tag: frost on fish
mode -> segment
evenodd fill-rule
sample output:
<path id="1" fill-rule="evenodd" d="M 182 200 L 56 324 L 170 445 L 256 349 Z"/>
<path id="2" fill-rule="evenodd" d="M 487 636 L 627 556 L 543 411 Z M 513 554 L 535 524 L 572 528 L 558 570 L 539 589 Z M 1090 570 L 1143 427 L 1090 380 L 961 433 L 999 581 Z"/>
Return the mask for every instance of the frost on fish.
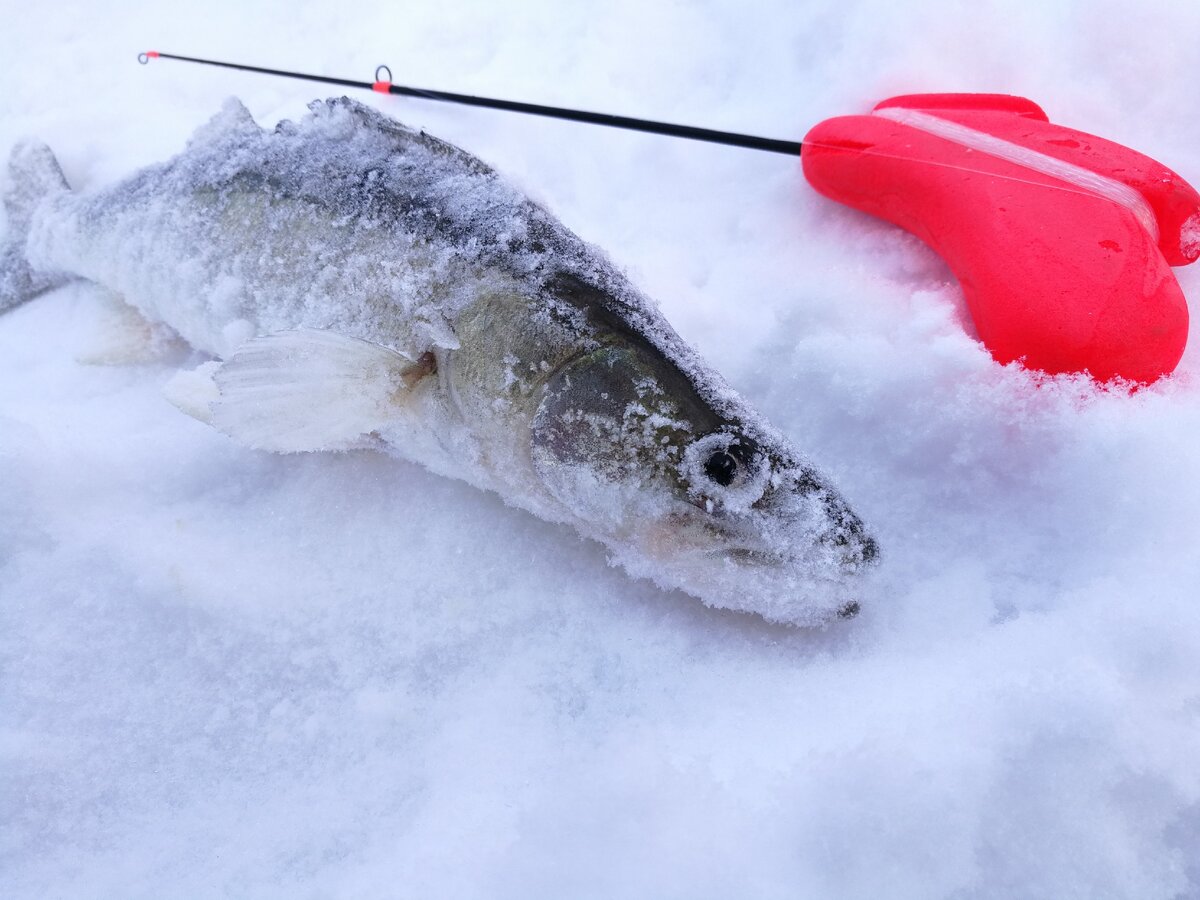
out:
<path id="1" fill-rule="evenodd" d="M 249 446 L 285 451 L 376 445 L 502 495 L 507 501 L 603 542 L 629 571 L 687 591 L 716 606 L 755 611 L 773 620 L 808 624 L 828 619 L 854 598 L 854 580 L 876 556 L 875 544 L 838 493 L 684 344 L 650 302 L 599 252 L 469 154 L 346 98 L 314 103 L 307 118 L 262 130 L 236 100 L 195 134 L 184 153 L 113 188 L 89 194 L 50 191 L 31 214 L 24 251 L 31 271 L 88 277 L 119 294 L 150 322 L 166 326 L 218 360 L 172 388 L 179 406 Z"/>

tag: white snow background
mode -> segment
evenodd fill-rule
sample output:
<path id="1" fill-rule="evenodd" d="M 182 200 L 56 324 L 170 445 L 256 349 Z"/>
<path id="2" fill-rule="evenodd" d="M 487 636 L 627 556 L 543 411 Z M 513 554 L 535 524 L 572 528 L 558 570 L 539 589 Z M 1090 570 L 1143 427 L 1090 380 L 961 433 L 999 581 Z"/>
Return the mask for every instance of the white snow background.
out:
<path id="1" fill-rule="evenodd" d="M 1200 339 L 1194 339 L 1175 377 L 1132 396 L 1068 378 L 1046 384 L 993 362 L 965 331 L 960 296 L 943 265 L 913 237 L 818 197 L 787 157 L 358 92 L 355 96 L 482 156 L 625 267 L 687 340 L 833 477 L 878 535 L 886 557 L 856 619 L 811 632 L 712 609 L 609 568 L 603 548 L 417 467 L 373 454 L 275 456 L 243 450 L 162 400 L 167 364 L 112 368 L 78 364 L 97 326 L 96 295 L 86 284 L 61 289 L 0 318 L 0 894 L 4 897 L 792 898 L 1200 898 Z M 264 123 L 300 116 L 321 85 L 134 57 L 148 48 L 365 80 L 385 61 L 399 83 L 599 110 L 785 138 L 903 91 L 999 91 L 1031 96 L 1057 121 L 1134 146 L 1200 183 L 1200 5 L 1178 2 L 894 3 L 889 0 L 449 3 L 21 3 L 5 0 L 0 33 L 0 152 L 27 134 L 49 142 L 75 187 L 106 185 L 171 154 L 233 94 Z M 1200 304 L 1200 271 L 1181 270 L 1183 289 Z"/>

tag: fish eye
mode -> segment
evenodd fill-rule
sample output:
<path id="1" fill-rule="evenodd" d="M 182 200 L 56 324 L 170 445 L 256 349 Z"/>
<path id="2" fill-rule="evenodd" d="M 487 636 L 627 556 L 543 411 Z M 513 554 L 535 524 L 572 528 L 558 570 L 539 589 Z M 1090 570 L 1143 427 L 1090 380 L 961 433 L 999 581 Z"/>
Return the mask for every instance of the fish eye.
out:
<path id="1" fill-rule="evenodd" d="M 688 484 L 692 503 L 711 509 L 715 503 L 726 511 L 748 508 L 762 496 L 770 476 L 767 458 L 752 441 L 735 433 L 724 431 L 709 434 L 694 441 L 685 451 L 682 468 Z"/>
<path id="2" fill-rule="evenodd" d="M 721 449 L 715 451 L 708 456 L 704 463 L 703 469 L 706 476 L 711 480 L 721 486 L 726 487 L 732 484 L 737 475 L 739 464 L 735 456 L 726 450 Z"/>

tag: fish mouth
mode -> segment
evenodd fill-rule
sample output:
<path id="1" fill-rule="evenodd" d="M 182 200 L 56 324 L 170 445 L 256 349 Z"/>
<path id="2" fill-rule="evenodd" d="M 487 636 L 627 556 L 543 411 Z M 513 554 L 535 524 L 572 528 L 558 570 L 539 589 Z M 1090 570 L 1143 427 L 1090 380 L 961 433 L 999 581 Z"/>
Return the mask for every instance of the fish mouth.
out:
<path id="1" fill-rule="evenodd" d="M 728 559 L 739 565 L 756 568 L 778 567 L 788 564 L 793 558 L 781 553 L 761 548 L 745 546 L 739 546 L 711 550 L 704 553 L 706 557 L 715 559 L 720 558 Z M 877 550 L 873 540 L 867 539 L 864 545 L 843 551 L 837 561 L 838 568 L 845 574 L 853 574 L 861 571 L 870 566 L 877 556 Z"/>
<path id="2" fill-rule="evenodd" d="M 838 521 L 830 524 L 816 534 L 800 534 L 780 545 L 761 540 L 750 523 L 698 517 L 689 511 L 672 515 L 660 529 L 660 536 L 673 535 L 674 541 L 650 540 L 647 545 L 664 549 L 674 546 L 670 553 L 709 561 L 730 563 L 748 570 L 759 570 L 815 566 L 828 574 L 843 577 L 859 574 L 877 562 L 879 555 L 878 545 L 852 513 L 845 511 Z"/>

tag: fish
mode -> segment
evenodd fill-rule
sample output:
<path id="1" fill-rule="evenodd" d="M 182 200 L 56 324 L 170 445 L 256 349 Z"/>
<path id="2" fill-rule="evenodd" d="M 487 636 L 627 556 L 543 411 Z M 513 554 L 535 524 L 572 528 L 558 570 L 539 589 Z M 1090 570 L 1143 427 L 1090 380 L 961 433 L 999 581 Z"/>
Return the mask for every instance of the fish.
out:
<path id="1" fill-rule="evenodd" d="M 344 97 L 312 102 L 307 116 L 264 129 L 236 99 L 196 131 L 180 154 L 111 186 L 73 192 L 49 147 L 29 140 L 13 148 L 4 200 L 9 235 L 0 248 L 0 312 L 76 278 L 93 282 L 146 340 L 180 340 L 209 359 L 172 377 L 165 391 L 175 406 L 249 448 L 280 453 L 379 449 L 499 495 L 507 503 L 601 543 L 627 573 L 694 596 L 709 606 L 753 613 L 773 622 L 812 627 L 857 613 L 860 585 L 880 556 L 877 541 L 827 477 L 758 414 L 677 334 L 658 309 L 610 259 L 469 152 Z"/>

